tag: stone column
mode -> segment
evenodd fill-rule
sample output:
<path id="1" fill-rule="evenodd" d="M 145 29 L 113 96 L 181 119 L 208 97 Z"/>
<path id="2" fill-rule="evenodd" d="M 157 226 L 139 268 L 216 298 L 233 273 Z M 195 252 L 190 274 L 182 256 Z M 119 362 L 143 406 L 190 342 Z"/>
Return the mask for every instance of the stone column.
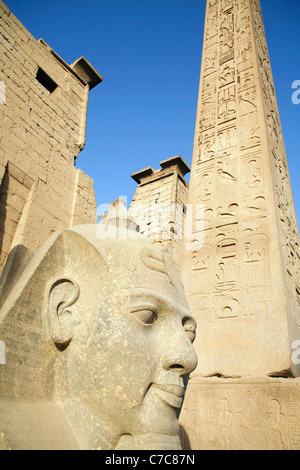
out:
<path id="1" fill-rule="evenodd" d="M 293 377 L 299 376 L 298 352 L 300 335 L 299 237 L 286 156 L 259 0 L 207 0 L 201 75 L 189 196 L 189 204 L 204 206 L 204 242 L 201 247 L 184 252 L 181 271 L 190 305 L 198 324 L 198 335 L 195 343 L 199 359 L 198 367 L 191 377 L 181 418 L 186 445 L 191 441 L 193 448 L 300 448 L 299 421 L 299 381 Z M 258 423 L 263 427 L 259 437 L 252 431 Z M 289 387 L 293 387 L 293 399 L 289 401 Z"/>

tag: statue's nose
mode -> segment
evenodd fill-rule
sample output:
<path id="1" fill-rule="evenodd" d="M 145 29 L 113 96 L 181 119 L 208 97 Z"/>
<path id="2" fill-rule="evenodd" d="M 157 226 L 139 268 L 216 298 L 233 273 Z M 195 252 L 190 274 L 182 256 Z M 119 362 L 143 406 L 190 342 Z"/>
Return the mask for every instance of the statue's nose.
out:
<path id="1" fill-rule="evenodd" d="M 182 327 L 169 337 L 169 341 L 164 345 L 163 352 L 162 365 L 165 370 L 174 370 L 178 371 L 180 376 L 182 376 L 190 373 L 196 368 L 197 364 L 197 357 L 196 352 L 193 345 L 190 340 L 183 327 Z"/>

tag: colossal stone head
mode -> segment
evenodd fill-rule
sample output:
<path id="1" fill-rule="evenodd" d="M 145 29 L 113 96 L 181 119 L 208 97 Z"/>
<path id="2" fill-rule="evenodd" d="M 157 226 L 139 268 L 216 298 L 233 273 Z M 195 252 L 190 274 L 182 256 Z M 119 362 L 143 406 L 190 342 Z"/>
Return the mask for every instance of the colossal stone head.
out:
<path id="1" fill-rule="evenodd" d="M 86 449 L 180 449 L 179 433 L 176 412 L 181 407 L 184 389 L 183 377 L 196 368 L 196 356 L 192 345 L 196 326 L 188 308 L 182 284 L 169 252 L 159 249 L 146 240 L 99 240 L 96 225 L 85 225 L 54 234 L 43 247 L 33 252 L 19 245 L 11 253 L 1 278 L 0 303 L 0 339 L 5 345 L 5 364 L 0 364 L 0 430 L 12 448 L 64 447 Z M 47 445 L 39 440 L 42 434 Z"/>

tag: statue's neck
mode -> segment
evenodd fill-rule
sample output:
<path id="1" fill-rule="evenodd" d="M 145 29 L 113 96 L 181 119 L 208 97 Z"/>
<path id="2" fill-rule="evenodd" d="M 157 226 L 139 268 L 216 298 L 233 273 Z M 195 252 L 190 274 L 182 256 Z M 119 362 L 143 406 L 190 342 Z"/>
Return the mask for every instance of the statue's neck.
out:
<path id="1" fill-rule="evenodd" d="M 179 435 L 170 435 L 150 433 L 135 435 L 125 434 L 119 437 L 118 431 L 111 426 L 110 423 L 106 423 L 98 414 L 81 403 L 69 401 L 61 405 L 66 416 L 78 441 L 79 448 L 85 450 L 182 450 Z"/>
<path id="2" fill-rule="evenodd" d="M 67 418 L 78 441 L 79 448 L 83 450 L 113 450 L 118 442 L 118 437 L 115 429 L 110 424 L 105 422 L 99 414 L 84 404 L 77 401 L 68 400 L 65 402 L 60 404 Z"/>

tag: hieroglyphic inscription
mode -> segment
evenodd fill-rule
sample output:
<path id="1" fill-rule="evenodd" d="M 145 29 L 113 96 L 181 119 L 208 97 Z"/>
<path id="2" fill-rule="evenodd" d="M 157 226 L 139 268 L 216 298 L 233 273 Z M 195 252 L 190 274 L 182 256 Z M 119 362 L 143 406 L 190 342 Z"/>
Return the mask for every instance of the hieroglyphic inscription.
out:
<path id="1" fill-rule="evenodd" d="M 289 307 L 291 311 L 298 312 L 295 316 L 300 317 L 299 279 L 298 275 L 300 255 L 299 248 L 299 237 L 291 187 L 290 182 L 286 156 L 275 92 L 270 62 L 259 1 L 253 0 L 253 8 L 254 34 L 257 46 L 258 65 L 259 71 L 261 77 L 262 91 L 265 107 L 265 116 L 267 127 L 270 156 L 271 163 L 275 171 L 273 172 L 275 180 L 274 182 L 278 217 L 281 222 L 280 227 L 281 233 L 281 237 L 284 242 L 282 245 L 282 254 L 286 268 L 286 273 L 289 292 Z"/>
<path id="2" fill-rule="evenodd" d="M 210 288 L 211 270 L 211 246 L 205 243 L 200 250 L 192 252 L 192 268 L 191 281 L 189 287 L 190 293 L 200 294 L 204 293 L 209 292 Z"/>
<path id="3" fill-rule="evenodd" d="M 267 218 L 262 141 L 262 129 L 258 114 L 259 103 L 255 78 L 256 49 L 254 45 L 250 27 L 252 11 L 248 0 L 238 1 L 209 1 L 207 8 L 207 27 L 205 33 L 204 56 L 204 66 L 202 71 L 200 117 L 199 124 L 197 165 L 199 173 L 194 191 L 198 202 L 204 204 L 205 228 L 226 224 L 250 221 Z M 213 284 L 214 288 L 223 291 L 240 280 L 243 287 L 257 287 L 264 284 L 268 278 L 269 259 L 263 255 L 268 251 L 264 247 L 255 254 L 260 259 L 248 260 L 243 269 L 232 261 L 228 267 L 228 260 L 220 255 L 224 246 L 211 246 L 213 263 L 217 268 Z M 271 111 L 267 117 L 266 124 L 271 134 L 277 142 L 281 135 L 279 118 Z M 244 259 L 253 246 L 254 234 L 251 241 L 240 243 L 238 253 L 244 247 L 243 255 L 239 256 L 238 265 Z M 269 60 L 266 54 L 267 48 L 263 40 L 259 39 L 258 45 L 263 49 L 257 53 L 261 63 L 269 65 Z M 266 231 L 257 235 L 256 240 L 268 240 L 268 229 L 265 223 Z M 281 162 L 279 154 L 276 165 L 285 170 L 285 160 Z M 261 26 L 256 18 L 257 31 L 256 35 L 261 37 Z M 204 170 L 206 162 L 211 162 L 208 172 Z M 268 75 L 268 83 L 272 80 L 269 70 L 263 72 Z M 230 279 L 233 272 L 237 280 Z M 247 256 L 254 259 L 253 253 Z M 273 90 L 272 82 L 269 92 Z M 281 203 L 283 213 L 285 209 Z"/>
<path id="4" fill-rule="evenodd" d="M 211 171 L 207 171 L 200 175 L 197 180 L 198 186 L 199 188 L 198 199 L 200 203 L 203 203 L 211 201 L 213 196 L 213 175 Z"/>
<path id="5" fill-rule="evenodd" d="M 300 382 L 291 383 L 287 380 L 275 381 L 267 381 L 259 383 L 246 383 L 246 381 L 215 381 L 205 383 L 204 379 L 197 383 L 197 379 L 192 380 L 188 389 L 180 419 L 183 428 L 182 439 L 184 449 L 211 450 L 215 449 L 226 450 L 232 449 L 239 450 L 297 450 L 300 446 Z M 193 418 L 190 422 L 184 419 L 187 413 Z"/>
<path id="6" fill-rule="evenodd" d="M 264 285 L 268 280 L 269 277 L 268 272 L 269 265 L 268 260 L 268 241 L 266 235 L 260 235 L 256 234 L 251 236 L 250 236 L 244 241 L 243 250 L 243 281 L 246 286 L 251 287 L 256 287 Z"/>
<path id="7" fill-rule="evenodd" d="M 226 239 L 217 245 L 216 254 L 215 279 L 215 288 L 222 291 L 231 289 L 235 287 L 237 283 L 238 273 L 238 244 L 236 240 Z"/>
<path id="8" fill-rule="evenodd" d="M 261 156 L 254 156 L 243 160 L 242 165 L 242 194 L 249 194 L 263 187 L 263 165 Z"/>
<path id="9" fill-rule="evenodd" d="M 207 374 L 217 369 L 238 370 L 234 356 L 239 353 L 238 343 L 239 339 L 237 324 L 244 325 L 249 337 L 245 334 L 243 346 L 254 350 L 253 362 L 260 365 L 270 364 L 260 368 L 260 373 L 267 373 L 277 369 L 276 358 L 284 356 L 289 361 L 290 351 L 278 354 L 278 346 L 273 345 L 274 361 L 266 351 L 261 330 L 268 332 L 270 318 L 276 318 L 277 338 L 288 335 L 280 306 L 285 304 L 287 313 L 300 327 L 300 296 L 299 241 L 288 170 L 267 47 L 258 0 L 208 0 L 198 107 L 191 183 L 189 191 L 190 202 L 204 205 L 204 243 L 203 248 L 187 255 L 188 262 L 185 266 L 189 301 L 198 322 L 208 326 L 207 330 L 212 336 L 203 347 L 196 341 L 197 353 L 217 358 L 207 366 Z M 238 338 L 223 345 L 227 353 L 221 354 L 222 347 L 212 339 L 227 334 L 231 338 L 231 331 Z M 248 364 L 242 363 L 238 373 L 244 374 Z M 290 295 L 285 296 L 285 285 L 289 286 Z M 286 269 L 286 280 L 282 275 L 282 269 Z M 265 362 L 261 360 L 261 354 L 265 354 Z M 290 340 L 285 336 L 285 347 Z M 220 354 L 214 354 L 220 347 Z"/>
<path id="10" fill-rule="evenodd" d="M 289 344 L 300 337 L 300 265 L 299 238 L 286 157 L 259 0 L 207 0 L 206 23 L 191 181 L 189 191 L 191 203 L 204 204 L 204 242 L 203 247 L 187 254 L 183 261 L 182 271 L 190 307 L 198 323 L 199 333 L 194 344 L 199 358 L 199 365 L 189 383 L 180 421 L 183 427 L 183 444 L 185 449 L 300 449 L 300 384 L 299 380 L 233 381 L 213 378 L 211 383 L 203 377 L 273 376 L 290 368 L 296 376 L 300 371 L 292 364 Z"/>

